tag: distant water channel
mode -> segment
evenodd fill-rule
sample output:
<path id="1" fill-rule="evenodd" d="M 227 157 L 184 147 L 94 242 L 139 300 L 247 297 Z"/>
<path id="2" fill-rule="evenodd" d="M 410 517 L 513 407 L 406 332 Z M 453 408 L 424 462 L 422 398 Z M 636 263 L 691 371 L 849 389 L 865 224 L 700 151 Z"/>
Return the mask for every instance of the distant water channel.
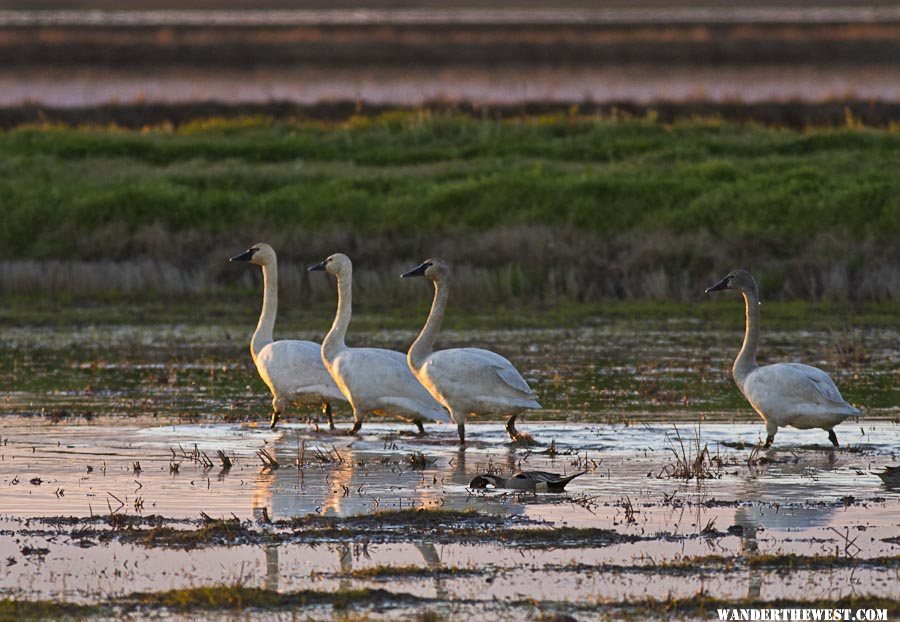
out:
<path id="1" fill-rule="evenodd" d="M 365 65 L 334 67 L 312 66 L 277 66 L 226 68 L 174 66 L 143 68 L 139 70 L 86 67 L 0 68 L 0 106 L 41 105 L 61 108 L 140 103 L 169 104 L 214 101 L 242 104 L 286 102 L 306 105 L 353 100 L 379 105 L 418 105 L 430 102 L 467 102 L 502 105 L 524 102 L 629 102 L 648 104 L 658 101 L 682 102 L 705 101 L 721 103 L 808 102 L 848 99 L 900 101 L 900 67 L 849 67 L 825 65 L 672 67 L 638 63 L 625 65 L 546 67 L 504 65 L 494 66 Z"/>

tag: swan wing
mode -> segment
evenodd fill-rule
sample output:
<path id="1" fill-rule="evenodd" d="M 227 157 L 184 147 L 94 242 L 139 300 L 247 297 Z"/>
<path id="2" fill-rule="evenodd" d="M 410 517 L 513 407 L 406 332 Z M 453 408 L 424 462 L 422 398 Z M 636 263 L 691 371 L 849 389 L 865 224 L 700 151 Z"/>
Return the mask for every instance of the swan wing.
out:
<path id="1" fill-rule="evenodd" d="M 822 370 L 811 366 L 795 363 L 786 363 L 785 366 L 794 370 L 809 382 L 821 396 L 828 400 L 837 404 L 847 404 L 838 388 L 828 374 Z"/>
<path id="2" fill-rule="evenodd" d="M 536 395 L 512 363 L 503 356 L 487 350 L 476 348 L 462 348 L 460 349 L 445 351 L 458 353 L 459 357 L 463 359 L 462 363 L 469 368 L 470 373 L 474 373 L 481 377 L 486 377 L 500 380 L 502 384 L 520 394 L 523 398 L 535 399 Z"/>
<path id="3" fill-rule="evenodd" d="M 381 399 L 382 407 L 390 411 L 401 413 L 409 413 L 406 417 L 412 420 L 421 419 L 427 419 L 438 422 L 451 423 L 452 419 L 448 412 L 438 403 L 432 399 L 428 402 L 413 398 L 388 396 Z"/>
<path id="4" fill-rule="evenodd" d="M 760 367 L 749 376 L 745 386 L 749 398 L 762 406 L 764 410 L 791 412 L 814 406 L 830 410 L 837 408 L 845 411 L 847 415 L 860 412 L 844 400 L 835 384 L 825 372 L 817 368 L 797 363 L 782 363 Z"/>
<path id="5" fill-rule="evenodd" d="M 290 340 L 281 340 L 269 344 L 260 351 L 256 359 L 256 366 L 264 382 L 277 394 L 288 396 L 297 396 L 308 395 L 312 400 L 316 396 L 331 401 L 346 401 L 322 362 L 319 344 L 310 341 Z"/>
<path id="6" fill-rule="evenodd" d="M 537 396 L 518 371 L 510 365 L 508 366 L 493 365 L 493 368 L 498 377 L 511 388 L 522 393 L 526 396 L 533 399 Z"/>
<path id="7" fill-rule="evenodd" d="M 450 422 L 450 416 L 413 375 L 403 353 L 377 348 L 348 348 L 338 355 L 332 366 L 336 379 L 355 404 L 366 410 L 374 411 L 381 410 L 404 417 L 422 418 Z"/>

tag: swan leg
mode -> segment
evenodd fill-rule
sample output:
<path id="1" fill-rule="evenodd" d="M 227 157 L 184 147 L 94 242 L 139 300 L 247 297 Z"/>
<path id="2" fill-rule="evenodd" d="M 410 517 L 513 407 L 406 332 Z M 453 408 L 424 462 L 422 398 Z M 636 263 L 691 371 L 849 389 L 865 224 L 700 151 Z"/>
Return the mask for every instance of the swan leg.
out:
<path id="1" fill-rule="evenodd" d="M 506 424 L 505 428 L 509 435 L 512 440 L 515 441 L 519 440 L 520 436 L 515 426 L 515 422 L 518 416 L 518 413 L 514 413 L 508 420 Z"/>
<path id="2" fill-rule="evenodd" d="M 330 402 L 323 402 L 322 409 L 323 414 L 325 415 L 329 425 L 329 430 L 334 431 L 335 429 L 333 418 L 332 408 Z"/>
<path id="3" fill-rule="evenodd" d="M 285 407 L 281 400 L 280 401 L 277 397 L 272 400 L 273 410 L 270 422 L 269 429 L 275 429 L 281 417 L 281 415 Z"/>
<path id="4" fill-rule="evenodd" d="M 459 423 L 457 427 L 458 428 L 459 444 L 464 446 L 466 442 L 465 439 L 465 426 L 463 423 Z"/>
<path id="5" fill-rule="evenodd" d="M 775 436 L 778 430 L 778 425 L 770 420 L 766 420 L 766 427 L 767 435 L 765 443 L 763 447 L 765 449 L 770 448 L 774 441 Z"/>
<path id="6" fill-rule="evenodd" d="M 828 433 L 828 437 L 830 441 L 834 447 L 839 447 L 839 444 L 835 433 L 834 430 L 829 430 Z"/>
<path id="7" fill-rule="evenodd" d="M 421 435 L 425 435 L 425 431 L 422 420 L 415 420 L 415 424 L 418 430 L 418 434 Z"/>

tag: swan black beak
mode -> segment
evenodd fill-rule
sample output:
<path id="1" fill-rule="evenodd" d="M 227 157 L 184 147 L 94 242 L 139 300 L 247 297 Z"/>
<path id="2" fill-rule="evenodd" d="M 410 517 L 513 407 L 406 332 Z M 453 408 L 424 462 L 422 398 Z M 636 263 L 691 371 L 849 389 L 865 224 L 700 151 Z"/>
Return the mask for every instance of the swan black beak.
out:
<path id="1" fill-rule="evenodd" d="M 312 271 L 323 271 L 326 269 L 326 265 L 328 260 L 326 259 L 316 264 L 312 265 L 307 268 L 307 271 L 311 272 Z"/>
<path id="2" fill-rule="evenodd" d="M 426 270 L 432 265 L 432 262 L 426 261 L 421 264 L 415 268 L 401 275 L 401 278 L 417 277 L 421 277 L 425 275 Z"/>
<path id="3" fill-rule="evenodd" d="M 726 277 L 714 285 L 706 289 L 705 292 L 707 294 L 717 291 L 725 290 L 726 289 L 730 289 L 728 282 L 729 282 L 729 277 Z"/>
<path id="4" fill-rule="evenodd" d="M 229 259 L 230 262 L 241 261 L 250 261 L 254 254 L 259 250 L 256 248 L 251 248 L 246 251 L 238 255 L 234 256 Z"/>

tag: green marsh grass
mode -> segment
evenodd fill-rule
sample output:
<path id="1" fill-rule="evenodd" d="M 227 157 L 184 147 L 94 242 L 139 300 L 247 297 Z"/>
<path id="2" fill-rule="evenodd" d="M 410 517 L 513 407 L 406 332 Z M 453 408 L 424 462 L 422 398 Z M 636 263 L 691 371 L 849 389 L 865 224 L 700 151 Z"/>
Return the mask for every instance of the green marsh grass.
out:
<path id="1" fill-rule="evenodd" d="M 666 124 L 653 120 L 558 115 L 498 120 L 422 111 L 389 113 L 331 123 L 256 118 L 197 121 L 175 129 L 163 126 L 136 131 L 110 127 L 27 126 L 0 133 L 0 293 L 88 299 L 203 298 L 222 291 L 249 290 L 258 285 L 258 275 L 242 266 L 228 266 L 224 259 L 263 238 L 274 245 L 283 259 L 282 279 L 287 300 L 323 302 L 331 292 L 326 280 L 306 276 L 304 266 L 340 249 L 357 261 L 363 294 L 392 304 L 425 294 L 396 279 L 397 272 L 430 255 L 443 255 L 457 264 L 457 299 L 525 306 L 608 300 L 691 300 L 713 278 L 740 264 L 756 272 L 765 298 L 890 302 L 900 298 L 900 180 L 900 132 L 852 127 L 791 131 L 703 120 Z"/>

